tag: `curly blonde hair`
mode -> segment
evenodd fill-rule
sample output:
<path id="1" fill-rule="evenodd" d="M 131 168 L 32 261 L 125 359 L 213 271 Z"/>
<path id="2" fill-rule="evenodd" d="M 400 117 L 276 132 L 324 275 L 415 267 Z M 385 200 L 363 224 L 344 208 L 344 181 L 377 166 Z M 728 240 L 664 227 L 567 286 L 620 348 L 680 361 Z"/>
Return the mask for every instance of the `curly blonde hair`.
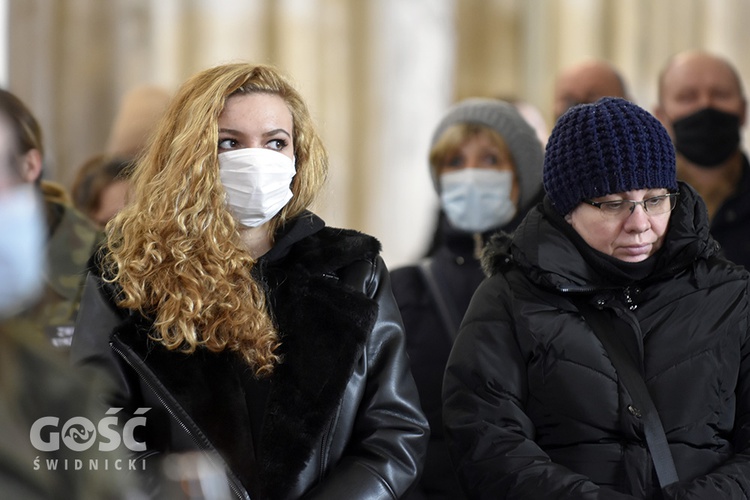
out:
<path id="1" fill-rule="evenodd" d="M 310 114 L 300 95 L 286 78 L 270 66 L 236 63 L 219 66 L 200 72 L 185 82 L 173 99 L 156 129 L 146 150 L 135 166 L 133 177 L 133 201 L 107 225 L 107 246 L 104 260 L 109 279 L 120 286 L 119 306 L 135 310 L 154 319 L 151 337 L 169 349 L 192 354 L 199 346 L 216 353 L 227 349 L 239 353 L 258 376 L 269 375 L 280 359 L 276 352 L 280 342 L 278 332 L 268 311 L 264 291 L 250 274 L 255 261 L 242 245 L 237 223 L 226 208 L 225 193 L 220 181 L 218 158 L 218 119 L 228 98 L 239 93 L 266 93 L 281 96 L 293 117 L 293 138 L 297 172 L 292 183 L 293 198 L 269 224 L 270 235 L 287 221 L 302 213 L 312 202 L 325 180 L 328 164 L 327 154 L 314 128 Z"/>

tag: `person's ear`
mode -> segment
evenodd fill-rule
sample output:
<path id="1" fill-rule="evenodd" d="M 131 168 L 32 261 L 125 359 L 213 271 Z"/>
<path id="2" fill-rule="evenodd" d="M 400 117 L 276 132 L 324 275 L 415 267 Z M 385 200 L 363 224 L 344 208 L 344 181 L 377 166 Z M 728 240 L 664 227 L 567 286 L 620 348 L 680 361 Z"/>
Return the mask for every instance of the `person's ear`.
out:
<path id="1" fill-rule="evenodd" d="M 33 183 L 37 181 L 41 175 L 42 171 L 42 160 L 41 153 L 36 149 L 31 149 L 21 157 L 20 166 L 20 176 L 24 182 Z"/>

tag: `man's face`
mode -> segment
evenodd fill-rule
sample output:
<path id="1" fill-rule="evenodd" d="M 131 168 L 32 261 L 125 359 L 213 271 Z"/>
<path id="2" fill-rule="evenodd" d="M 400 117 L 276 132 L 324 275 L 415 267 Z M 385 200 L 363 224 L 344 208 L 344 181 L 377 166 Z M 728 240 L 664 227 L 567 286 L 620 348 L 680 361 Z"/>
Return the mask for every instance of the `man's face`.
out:
<path id="1" fill-rule="evenodd" d="M 557 120 L 566 110 L 575 105 L 592 103 L 605 96 L 619 97 L 626 98 L 622 84 L 613 70 L 602 65 L 593 64 L 573 67 L 560 74 L 555 82 L 553 110 Z"/>
<path id="2" fill-rule="evenodd" d="M 741 125 L 744 125 L 746 104 L 737 79 L 731 68 L 723 61 L 707 54 L 690 54 L 676 59 L 664 74 L 661 84 L 660 101 L 656 114 L 668 130 L 672 133 L 672 123 L 705 108 L 712 108 L 739 116 Z"/>

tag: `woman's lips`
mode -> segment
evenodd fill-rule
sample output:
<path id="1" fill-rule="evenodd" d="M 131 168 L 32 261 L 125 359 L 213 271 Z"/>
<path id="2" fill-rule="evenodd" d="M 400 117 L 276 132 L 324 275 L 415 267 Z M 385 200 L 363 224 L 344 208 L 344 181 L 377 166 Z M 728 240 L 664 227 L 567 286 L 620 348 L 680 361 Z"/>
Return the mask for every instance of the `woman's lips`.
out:
<path id="1" fill-rule="evenodd" d="M 642 244 L 638 245 L 630 245 L 621 247 L 622 251 L 626 254 L 630 256 L 638 256 L 649 253 L 652 246 L 651 244 Z"/>

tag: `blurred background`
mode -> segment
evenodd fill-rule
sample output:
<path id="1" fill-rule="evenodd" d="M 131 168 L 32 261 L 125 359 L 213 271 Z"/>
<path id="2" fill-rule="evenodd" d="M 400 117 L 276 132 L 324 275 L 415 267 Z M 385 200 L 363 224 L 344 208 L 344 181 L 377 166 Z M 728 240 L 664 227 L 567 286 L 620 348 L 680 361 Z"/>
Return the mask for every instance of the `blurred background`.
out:
<path id="1" fill-rule="evenodd" d="M 104 150 L 123 97 L 136 86 L 155 85 L 173 92 L 188 76 L 211 65 L 238 60 L 274 64 L 290 76 L 307 100 L 331 155 L 329 186 L 314 209 L 331 225 L 355 228 L 377 236 L 383 244 L 385 260 L 391 268 L 413 261 L 424 253 L 435 225 L 437 201 L 428 173 L 427 156 L 431 135 L 443 112 L 453 101 L 471 96 L 491 96 L 523 101 L 537 108 L 547 129 L 551 129 L 553 81 L 560 68 L 590 57 L 608 60 L 622 72 L 633 100 L 648 110 L 654 109 L 658 72 L 669 56 L 686 48 L 703 48 L 731 59 L 746 83 L 750 77 L 750 60 L 745 49 L 750 45 L 750 0 L 0 0 L 0 83 L 23 99 L 40 120 L 45 134 L 46 154 L 45 177 L 69 187 L 81 163 Z"/>

